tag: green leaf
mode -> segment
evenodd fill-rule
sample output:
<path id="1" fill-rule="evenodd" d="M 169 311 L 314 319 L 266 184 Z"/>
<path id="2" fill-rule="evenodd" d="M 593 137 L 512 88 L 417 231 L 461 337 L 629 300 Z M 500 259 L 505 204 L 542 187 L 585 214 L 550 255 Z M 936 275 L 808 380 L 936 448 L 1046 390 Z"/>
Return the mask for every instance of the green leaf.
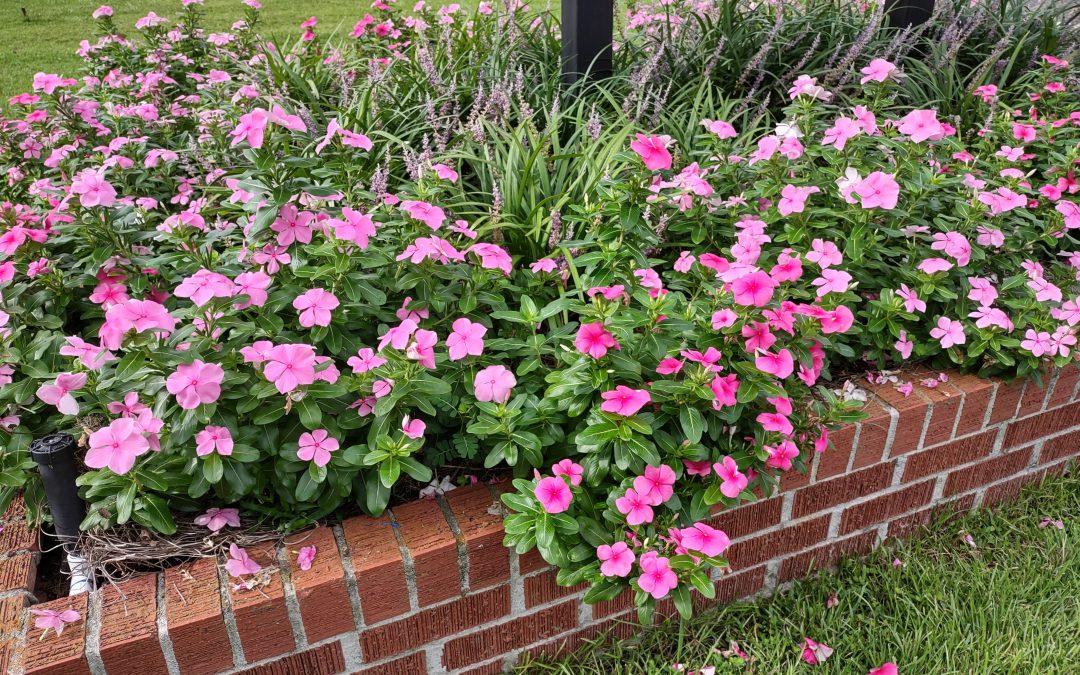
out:
<path id="1" fill-rule="evenodd" d="M 215 453 L 207 454 L 203 459 L 202 464 L 203 475 L 206 481 L 212 484 L 216 484 L 222 479 L 224 472 L 224 464 L 220 456 Z"/>
<path id="2" fill-rule="evenodd" d="M 379 479 L 382 485 L 388 489 L 392 487 L 397 481 L 400 475 L 401 469 L 401 464 L 396 457 L 390 457 L 379 464 Z"/>
<path id="3" fill-rule="evenodd" d="M 680 424 L 685 435 L 693 443 L 700 443 L 704 427 L 704 419 L 700 412 L 696 408 L 685 406 L 680 410 L 679 416 Z"/>
<path id="4" fill-rule="evenodd" d="M 321 427 L 322 419 L 322 412 L 318 402 L 310 398 L 306 397 L 294 404 L 299 416 L 301 422 L 307 430 L 313 430 Z"/>
<path id="5" fill-rule="evenodd" d="M 679 585 L 671 592 L 671 597 L 681 617 L 687 619 L 691 617 L 692 611 L 691 597 L 686 585 Z"/>
<path id="6" fill-rule="evenodd" d="M 176 533 L 176 526 L 164 499 L 156 495 L 144 495 L 140 500 L 139 508 L 134 511 L 133 516 L 135 521 L 164 535 L 170 535 Z"/>
<path id="7" fill-rule="evenodd" d="M 117 521 L 119 525 L 125 523 L 131 519 L 134 506 L 137 486 L 135 482 L 130 482 L 125 487 L 116 497 L 117 515 Z"/>

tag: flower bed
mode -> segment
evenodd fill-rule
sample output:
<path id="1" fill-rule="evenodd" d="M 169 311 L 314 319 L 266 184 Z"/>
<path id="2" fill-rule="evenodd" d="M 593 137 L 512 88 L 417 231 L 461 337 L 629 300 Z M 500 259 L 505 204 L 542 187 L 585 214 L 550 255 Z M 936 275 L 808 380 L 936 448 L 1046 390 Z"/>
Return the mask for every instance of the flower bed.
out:
<path id="1" fill-rule="evenodd" d="M 1000 87 L 980 80 L 963 98 L 982 113 L 977 119 L 912 105 L 913 62 L 863 58 L 860 81 L 793 76 L 777 125 L 717 101 L 711 88 L 691 87 L 669 118 L 615 104 L 626 80 L 573 89 L 577 107 L 566 113 L 555 102 L 550 25 L 517 9 L 479 14 L 460 26 L 446 9 L 404 18 L 382 5 L 342 48 L 318 39 L 313 22 L 294 49 L 265 48 L 254 31 L 258 3 L 249 2 L 246 21 L 228 33 L 205 35 L 197 2 L 188 2 L 175 27 L 157 15 L 141 19 L 142 46 L 119 35 L 107 7 L 96 12 L 104 36 L 84 49 L 88 73 L 81 81 L 41 72 L 3 127 L 2 335 L 3 495 L 23 489 L 32 510 L 41 504 L 27 449 L 32 435 L 74 429 L 86 450 L 79 485 L 89 507 L 84 529 L 133 523 L 168 535 L 183 512 L 214 528 L 258 518 L 292 531 L 353 507 L 380 518 L 396 490 L 413 494 L 447 465 L 506 467 L 516 478 L 504 495 L 506 542 L 522 557 L 535 548 L 568 588 L 587 583 L 589 604 L 609 602 L 631 589 L 642 622 L 667 601 L 687 616 L 694 592 L 710 597 L 732 535 L 712 524 L 716 510 L 758 500 L 829 456 L 830 438 L 863 416 L 854 382 L 830 384 L 834 367 L 893 369 L 909 360 L 993 376 L 1058 375 L 1075 360 L 1080 220 L 1075 173 L 1080 127 L 1069 61 L 1046 53 Z M 656 15 L 620 49 L 634 65 L 670 54 L 657 27 L 686 29 L 683 21 Z M 236 545 L 224 570 L 243 585 L 260 584 L 267 566 Z M 499 47 L 521 47 L 542 65 L 508 69 Z M 872 378 L 912 397 L 918 382 L 885 370 Z M 311 565 L 310 547 L 287 553 L 288 564 Z M 947 387 L 930 372 L 920 386 L 930 396 Z M 952 431 L 933 425 L 922 441 L 948 438 Z M 65 614 L 44 614 L 42 624 L 62 627 Z M 419 91 L 420 123 L 405 113 Z M 244 614 L 271 611 L 245 597 Z M 686 72 L 665 75 L 668 89 Z"/>
<path id="2" fill-rule="evenodd" d="M 10 510 L 5 521 L 2 608 L 4 642 L 0 642 L 0 664 L 28 673 L 143 673 L 188 672 L 413 674 L 418 672 L 499 673 L 521 653 L 554 654 L 607 631 L 626 637 L 637 629 L 630 594 L 592 606 L 582 605 L 584 587 L 559 587 L 554 570 L 534 552 L 519 556 L 502 546 L 501 517 L 491 512 L 498 489 L 474 485 L 449 492 L 443 499 L 405 504 L 379 519 L 354 518 L 335 528 L 322 528 L 290 536 L 282 549 L 251 551 L 255 561 L 278 569 L 259 590 L 233 590 L 219 560 L 206 559 L 85 595 L 37 606 L 59 611 L 75 608 L 81 618 L 44 641 L 25 607 L 25 589 L 33 586 L 34 535 L 21 522 L 22 514 Z M 734 510 L 718 510 L 709 521 L 732 536 L 731 572 L 715 579 L 716 598 L 694 595 L 696 606 L 758 594 L 835 562 L 839 556 L 865 552 L 888 537 L 905 537 L 943 512 L 989 507 L 1016 494 L 1022 484 L 1063 469 L 1080 451 L 1080 403 L 1076 403 L 1080 370 L 1071 367 L 1055 374 L 1047 388 L 1021 382 L 1009 384 L 956 375 L 940 387 L 905 398 L 889 385 L 872 386 L 864 421 L 838 431 L 835 451 L 819 456 L 808 476 L 785 481 L 778 495 Z M 309 571 L 298 568 L 293 552 L 301 546 L 315 546 L 318 552 Z M 664 615 L 675 611 L 669 604 L 659 607 Z"/>

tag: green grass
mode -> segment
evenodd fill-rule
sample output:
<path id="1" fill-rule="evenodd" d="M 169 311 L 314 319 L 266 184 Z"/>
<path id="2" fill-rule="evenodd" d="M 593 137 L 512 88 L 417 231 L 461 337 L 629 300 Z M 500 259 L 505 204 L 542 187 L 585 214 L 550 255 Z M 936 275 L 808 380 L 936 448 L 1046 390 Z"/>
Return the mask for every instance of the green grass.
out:
<path id="1" fill-rule="evenodd" d="M 604 651 L 594 646 L 563 662 L 523 664 L 520 671 L 532 674 L 599 675 L 670 673 L 677 660 L 694 670 L 707 665 L 718 665 L 717 673 L 801 673 L 862 675 L 886 661 L 894 661 L 903 675 L 1080 673 L 1080 549 L 1071 537 L 1080 534 L 1080 476 L 1073 475 L 1028 488 L 1017 502 L 947 524 L 939 523 L 914 540 L 888 545 L 866 559 L 845 561 L 836 574 L 825 574 L 796 585 L 763 601 L 735 604 L 693 619 L 681 628 L 677 621 L 649 631 L 641 640 L 618 643 Z M 836 651 L 824 665 L 813 667 L 799 661 L 803 636 L 828 644 Z M 718 655 L 733 639 L 755 659 L 749 666 L 738 665 Z M 1065 530 L 1037 526 L 1044 516 L 1064 520 Z M 840 604 L 826 609 L 826 599 L 835 592 Z M 971 535 L 977 549 L 964 542 L 965 533 Z M 902 561 L 900 568 L 891 565 L 894 558 Z"/>
<path id="2" fill-rule="evenodd" d="M 178 0 L 0 0 L 0 106 L 4 106 L 11 95 L 28 90 L 34 74 L 39 71 L 77 76 L 82 60 L 75 54 L 81 40 L 94 41 L 95 23 L 90 14 L 101 4 L 108 4 L 114 8 L 114 21 L 130 36 L 135 37 L 134 22 L 151 11 L 163 16 L 176 17 L 181 6 Z M 369 11 L 370 2 L 359 0 L 262 0 L 261 33 L 267 37 L 294 41 L 300 34 L 299 23 L 313 15 L 319 18 L 319 33 L 348 32 L 356 21 Z M 241 0 L 205 0 L 206 28 L 211 31 L 224 30 L 244 15 Z M 475 0 L 457 0 L 464 7 L 474 6 Z M 431 4 L 444 4 L 439 0 Z"/>

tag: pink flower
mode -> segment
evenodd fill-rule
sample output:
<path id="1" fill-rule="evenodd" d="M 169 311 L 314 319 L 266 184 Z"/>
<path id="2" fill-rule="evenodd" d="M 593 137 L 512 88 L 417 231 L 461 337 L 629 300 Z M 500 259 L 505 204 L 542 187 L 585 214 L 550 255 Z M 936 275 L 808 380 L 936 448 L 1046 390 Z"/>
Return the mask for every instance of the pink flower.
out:
<path id="1" fill-rule="evenodd" d="M 834 126 L 826 131 L 822 141 L 822 145 L 833 145 L 838 150 L 842 151 L 846 146 L 846 142 L 858 135 L 863 131 L 863 124 L 855 120 L 844 117 L 840 117 L 834 122 Z"/>
<path id="2" fill-rule="evenodd" d="M 652 522 L 654 516 L 651 503 L 645 498 L 632 488 L 628 488 L 622 497 L 617 498 L 615 501 L 616 507 L 619 512 L 627 516 L 627 524 L 634 526 Z"/>
<path id="3" fill-rule="evenodd" d="M 575 340 L 575 346 L 579 351 L 596 359 L 602 358 L 607 352 L 609 348 L 619 349 L 618 341 L 606 330 L 604 323 L 598 323 L 582 324 L 577 333 Z"/>
<path id="4" fill-rule="evenodd" d="M 657 374 L 665 375 L 674 374 L 680 372 L 683 367 L 684 362 L 678 359 L 669 357 L 660 361 L 656 369 Z"/>
<path id="5" fill-rule="evenodd" d="M 930 332 L 931 337 L 938 339 L 942 347 L 946 349 L 950 348 L 955 345 L 966 344 L 966 337 L 962 323 L 943 316 L 938 319 L 936 326 Z"/>
<path id="6" fill-rule="evenodd" d="M 650 393 L 643 389 L 632 389 L 624 385 L 618 385 L 615 390 L 604 392 L 600 395 L 604 401 L 601 405 L 601 410 L 607 412 L 627 417 L 635 415 L 642 407 L 651 401 Z"/>
<path id="7" fill-rule="evenodd" d="M 193 522 L 197 525 L 206 527 L 213 532 L 218 532 L 227 526 L 234 527 L 240 527 L 241 523 L 238 510 L 234 508 L 218 508 L 210 508 L 203 514 L 197 517 Z"/>
<path id="8" fill-rule="evenodd" d="M 899 290 L 895 293 L 904 300 L 904 310 L 910 313 L 919 312 L 924 312 L 926 309 L 926 303 L 918 297 L 917 292 L 909 288 L 906 284 L 902 284 Z"/>
<path id="9" fill-rule="evenodd" d="M 446 219 L 445 212 L 440 208 L 424 201 L 407 200 L 402 202 L 400 208 L 406 212 L 412 218 L 423 223 L 433 230 L 437 230 L 442 226 Z"/>
<path id="10" fill-rule="evenodd" d="M 435 368 L 435 363 L 434 346 L 438 343 L 438 335 L 433 331 L 421 329 L 416 331 L 413 336 L 413 341 L 406 347 L 406 354 L 407 358 L 417 361 L 426 368 Z"/>
<path id="11" fill-rule="evenodd" d="M 234 444 L 231 434 L 228 428 L 221 426 L 207 426 L 196 435 L 196 454 L 199 456 L 204 456 L 216 451 L 220 456 L 230 456 L 233 450 Z"/>
<path id="12" fill-rule="evenodd" d="M 237 275 L 234 282 L 233 296 L 247 296 L 248 300 L 234 303 L 233 307 L 238 310 L 246 309 L 251 306 L 263 307 L 268 299 L 267 290 L 272 281 L 272 277 L 261 271 L 249 271 Z"/>
<path id="13" fill-rule="evenodd" d="M 794 360 L 790 351 L 786 349 L 782 349 L 777 353 L 765 352 L 757 356 L 755 360 L 755 365 L 759 371 L 771 374 L 780 379 L 785 379 L 792 374 L 794 367 Z"/>
<path id="14" fill-rule="evenodd" d="M 828 659 L 834 651 L 830 647 L 823 643 L 819 643 L 807 637 L 804 640 L 804 647 L 801 658 L 806 663 L 812 665 L 819 665 Z"/>
<path id="15" fill-rule="evenodd" d="M 35 628 L 43 629 L 42 638 L 49 629 L 53 629 L 59 637 L 62 633 L 66 624 L 78 622 L 82 617 L 78 611 L 71 609 L 61 611 L 50 609 L 43 609 L 31 608 L 30 612 L 36 617 L 35 622 Z"/>
<path id="16" fill-rule="evenodd" d="M 762 271 L 756 271 L 738 278 L 732 282 L 731 287 L 735 302 L 739 305 L 761 307 L 769 303 L 773 296 L 777 283 L 766 273 Z"/>
<path id="17" fill-rule="evenodd" d="M 414 439 L 422 438 L 426 429 L 426 423 L 418 419 L 412 419 L 407 414 L 403 419 L 401 427 L 403 434 L 408 437 Z"/>
<path id="18" fill-rule="evenodd" d="M 96 19 L 100 19 L 104 17 L 112 16 L 113 10 L 110 6 L 106 5 L 100 5 L 92 14 L 92 18 Z"/>
<path id="19" fill-rule="evenodd" d="M 844 271 L 831 269 L 823 269 L 820 277 L 812 281 L 811 285 L 818 287 L 816 293 L 817 297 L 820 298 L 830 293 L 842 293 L 847 291 L 850 282 L 852 278 L 851 275 Z"/>
<path id="20" fill-rule="evenodd" d="M 548 258 L 542 259 L 535 262 L 530 265 L 530 269 L 534 274 L 545 273 L 549 273 L 555 270 L 557 266 L 555 260 Z"/>
<path id="21" fill-rule="evenodd" d="M 720 120 L 709 120 L 705 119 L 702 123 L 710 133 L 714 134 L 721 140 L 737 137 L 736 129 L 730 123 Z"/>
<path id="22" fill-rule="evenodd" d="M 85 462 L 88 467 L 98 469 L 107 467 L 116 474 L 125 474 L 133 468 L 136 459 L 150 450 L 149 442 L 138 430 L 135 419 L 125 417 L 113 420 L 108 426 L 99 429 L 88 436 L 89 450 L 85 457 Z"/>
<path id="23" fill-rule="evenodd" d="M 898 667 L 893 662 L 887 662 L 882 665 L 868 672 L 867 675 L 899 675 Z"/>
<path id="24" fill-rule="evenodd" d="M 44 384 L 37 388 L 36 396 L 45 403 L 56 406 L 58 411 L 65 415 L 77 415 L 80 409 L 79 404 L 71 393 L 81 389 L 85 386 L 88 376 L 84 373 L 60 373 L 52 384 Z"/>
<path id="25" fill-rule="evenodd" d="M 899 339 L 894 344 L 895 349 L 899 352 L 902 358 L 906 360 L 910 357 L 914 346 L 912 341 L 908 339 L 907 331 L 901 329 Z"/>
<path id="26" fill-rule="evenodd" d="M 713 469 L 722 480 L 721 489 L 721 493 L 725 496 L 733 499 L 738 497 L 747 486 L 749 481 L 745 474 L 739 471 L 737 463 L 730 456 L 725 456 L 720 462 L 713 464 Z"/>
<path id="27" fill-rule="evenodd" d="M 637 579 L 638 586 L 655 599 L 662 599 L 678 585 L 678 577 L 670 567 L 668 558 L 661 557 L 653 550 L 643 555 L 639 563 L 643 573 Z"/>
<path id="28" fill-rule="evenodd" d="M 597 547 L 597 557 L 602 562 L 600 571 L 603 576 L 610 577 L 625 577 L 629 575 L 636 557 L 625 542 L 620 541 L 610 545 L 601 545 Z"/>
<path id="29" fill-rule="evenodd" d="M 298 552 L 297 561 L 300 570 L 305 571 L 309 571 L 311 568 L 317 553 L 317 549 L 314 545 L 302 547 Z"/>
<path id="30" fill-rule="evenodd" d="M 376 227 L 371 216 L 347 207 L 342 207 L 342 215 L 345 220 L 332 219 L 328 221 L 328 225 L 333 229 L 334 236 L 340 240 L 355 243 L 362 251 L 368 247 L 370 238 L 376 235 Z"/>
<path id="31" fill-rule="evenodd" d="M 819 188 L 815 186 L 811 186 L 801 187 L 793 185 L 785 185 L 781 192 L 781 198 L 777 205 L 778 211 L 785 217 L 793 213 L 802 213 L 805 208 L 805 202 L 811 194 L 820 192 Z"/>
<path id="32" fill-rule="evenodd" d="M 496 269 L 501 271 L 508 277 L 512 271 L 512 260 L 508 252 L 504 249 L 494 244 L 480 242 L 473 245 L 466 249 L 466 253 L 473 253 L 480 258 L 481 266 L 486 269 Z"/>
<path id="33" fill-rule="evenodd" d="M 853 192 L 860 197 L 861 207 L 865 209 L 876 208 L 892 209 L 896 207 L 900 190 L 899 185 L 892 174 L 887 174 L 880 171 L 874 171 L 854 186 Z"/>
<path id="34" fill-rule="evenodd" d="M 739 380 L 735 374 L 730 374 L 723 377 L 716 375 L 710 383 L 710 387 L 714 395 L 713 408 L 718 409 L 736 405 L 737 401 L 736 396 L 739 386 Z"/>
<path id="35" fill-rule="evenodd" d="M 225 565 L 225 567 L 230 576 L 239 578 L 245 575 L 255 574 L 262 570 L 262 566 L 251 558 L 245 549 L 240 547 L 231 543 L 229 557 Z"/>
<path id="36" fill-rule="evenodd" d="M 265 130 L 270 120 L 270 113 L 263 108 L 256 108 L 241 117 L 238 125 L 229 133 L 233 138 L 230 146 L 235 146 L 241 142 L 246 141 L 251 148 L 256 149 L 263 147 Z"/>
<path id="37" fill-rule="evenodd" d="M 516 379 L 511 371 L 500 365 L 493 365 L 485 368 L 478 372 L 474 380 L 474 392 L 478 401 L 491 402 L 502 404 L 508 400 L 512 389 L 516 384 Z"/>
<path id="38" fill-rule="evenodd" d="M 843 260 L 843 256 L 836 244 L 830 241 L 825 241 L 821 239 L 814 239 L 811 243 L 811 251 L 807 252 L 805 256 L 806 260 L 815 263 L 823 270 L 835 265 L 841 264 Z"/>
<path id="39" fill-rule="evenodd" d="M 453 169 L 445 164 L 438 163 L 431 166 L 439 178 L 452 182 L 456 182 L 459 177 L 458 173 Z"/>
<path id="40" fill-rule="evenodd" d="M 338 450 L 340 445 L 337 440 L 329 436 L 329 432 L 325 429 L 317 429 L 312 432 L 301 434 L 298 443 L 297 458 L 302 461 L 313 461 L 316 466 L 324 468 L 330 461 L 332 452 Z"/>
<path id="41" fill-rule="evenodd" d="M 886 60 L 879 58 L 875 58 L 865 67 L 860 71 L 865 75 L 860 80 L 860 84 L 866 84 L 869 82 L 885 82 L 891 75 L 897 71 L 897 67 L 892 63 Z"/>
<path id="42" fill-rule="evenodd" d="M 89 208 L 99 206 L 108 208 L 116 203 L 116 191 L 111 184 L 104 179 L 105 168 L 97 169 L 87 168 L 82 171 L 72 180 L 71 193 L 79 196 L 80 204 L 84 207 Z"/>
<path id="43" fill-rule="evenodd" d="M 634 479 L 633 487 L 637 494 L 652 506 L 658 506 L 669 500 L 673 495 L 673 487 L 676 477 L 673 469 L 665 464 L 657 467 L 647 466 L 643 475 Z"/>
<path id="44" fill-rule="evenodd" d="M 687 475 L 694 476 L 703 476 L 707 477 L 711 473 L 712 469 L 708 460 L 695 461 L 683 459 L 683 464 L 687 471 Z"/>
<path id="45" fill-rule="evenodd" d="M 688 550 L 699 552 L 706 556 L 711 557 L 722 555 L 730 545 L 730 540 L 724 532 L 714 528 L 705 523 L 699 522 L 692 526 L 681 530 L 681 545 Z"/>
<path id="46" fill-rule="evenodd" d="M 908 137 L 912 142 L 919 143 L 931 139 L 936 140 L 942 138 L 946 130 L 936 116 L 936 112 L 932 110 L 914 110 L 902 118 L 897 128 L 900 133 Z"/>
<path id="47" fill-rule="evenodd" d="M 641 158 L 648 169 L 652 171 L 671 169 L 672 164 L 672 157 L 667 147 L 671 140 L 669 136 L 647 136 L 637 132 L 636 140 L 631 142 L 630 147 Z"/>
<path id="48" fill-rule="evenodd" d="M 331 312 L 341 304 L 336 296 L 322 288 L 315 288 L 307 291 L 294 299 L 292 306 L 300 311 L 299 320 L 301 326 L 307 328 L 315 326 L 329 326 L 332 318 Z"/>
<path id="49" fill-rule="evenodd" d="M 785 440 L 775 446 L 770 446 L 766 445 L 764 448 L 769 457 L 766 461 L 766 466 L 777 468 L 783 471 L 789 471 L 792 467 L 792 460 L 798 457 L 800 451 L 795 444 L 789 440 Z"/>
<path id="50" fill-rule="evenodd" d="M 713 313 L 711 320 L 712 326 L 714 330 L 720 330 L 732 326 L 738 318 L 738 316 L 733 310 L 725 308 L 724 309 Z"/>
<path id="51" fill-rule="evenodd" d="M 563 478 L 559 477 L 547 477 L 538 481 L 534 491 L 535 496 L 547 513 L 554 514 L 565 512 L 569 507 L 573 498 L 571 490 Z"/>
<path id="52" fill-rule="evenodd" d="M 932 236 L 934 240 L 931 246 L 933 250 L 943 251 L 948 255 L 956 260 L 956 264 L 960 267 L 964 267 L 970 262 L 971 248 L 967 239 L 961 234 L 954 232 L 947 232 L 945 233 L 936 233 Z"/>
<path id="53" fill-rule="evenodd" d="M 360 348 L 356 356 L 351 357 L 347 360 L 347 364 L 352 367 L 354 373 L 362 373 L 367 372 L 386 363 L 386 359 L 379 356 L 370 348 Z"/>
<path id="54" fill-rule="evenodd" d="M 280 393 L 284 394 L 290 392 L 303 385 L 311 385 L 315 380 L 315 352 L 312 346 L 305 344 L 286 344 L 273 347 L 270 351 L 263 372 L 268 381 L 272 382 Z"/>
<path id="55" fill-rule="evenodd" d="M 483 337 L 487 332 L 488 328 L 481 324 L 472 322 L 467 318 L 458 318 L 452 325 L 453 332 L 446 338 L 450 361 L 460 360 L 469 355 L 478 356 L 482 354 L 484 346 Z"/>
<path id="56" fill-rule="evenodd" d="M 277 233 L 276 240 L 279 245 L 286 247 L 296 242 L 307 244 L 312 241 L 312 224 L 315 219 L 315 214 L 309 211 L 299 211 L 294 204 L 286 204 L 280 208 L 278 216 L 270 226 L 271 230 Z"/>
<path id="57" fill-rule="evenodd" d="M 583 467 L 572 460 L 568 458 L 560 461 L 552 466 L 552 473 L 556 476 L 565 476 L 569 479 L 572 486 L 580 485 L 583 477 Z"/>
<path id="58" fill-rule="evenodd" d="M 224 370 L 220 365 L 196 360 L 189 364 L 180 364 L 176 369 L 166 380 L 166 389 L 175 396 L 180 407 L 186 410 L 192 410 L 203 404 L 211 404 L 218 400 L 221 393 L 221 385 L 224 375 Z"/>
<path id="59" fill-rule="evenodd" d="M 174 292 L 177 297 L 188 298 L 198 306 L 202 306 L 215 297 L 231 297 L 234 293 L 234 283 L 227 277 L 219 273 L 213 272 L 203 268 L 198 270 L 195 274 L 184 279 Z"/>

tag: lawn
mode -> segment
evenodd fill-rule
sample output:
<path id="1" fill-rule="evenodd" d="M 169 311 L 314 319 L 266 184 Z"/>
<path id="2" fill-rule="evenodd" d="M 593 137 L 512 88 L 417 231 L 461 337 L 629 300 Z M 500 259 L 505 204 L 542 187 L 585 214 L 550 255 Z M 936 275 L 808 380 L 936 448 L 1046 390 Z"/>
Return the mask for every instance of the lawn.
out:
<path id="1" fill-rule="evenodd" d="M 59 73 L 69 76 L 77 75 L 81 60 L 75 53 L 81 40 L 93 40 L 94 22 L 90 15 L 103 0 L 3 0 L 0 4 L 0 104 L 5 106 L 8 96 L 28 90 L 35 72 Z M 365 14 L 368 3 L 355 0 L 319 0 L 315 2 L 280 0 L 263 0 L 261 32 L 267 37 L 291 40 L 300 36 L 299 23 L 313 15 L 319 19 L 319 31 L 328 34 L 338 31 L 348 32 L 354 23 Z M 180 6 L 179 0 L 116 0 L 108 3 L 114 8 L 114 19 L 121 28 L 134 32 L 134 21 L 152 11 L 163 16 L 175 16 Z M 243 16 L 241 0 L 205 0 L 206 26 L 209 30 L 223 30 Z M 466 7 L 476 4 L 471 0 L 458 3 Z"/>
<path id="2" fill-rule="evenodd" d="M 1071 541 L 1080 521 L 1080 477 L 1073 475 L 1028 488 L 1016 503 L 930 528 L 923 536 L 882 549 L 867 559 L 846 561 L 838 572 L 799 583 L 768 600 L 731 605 L 689 621 L 681 631 L 678 622 L 651 631 L 639 642 L 623 642 L 606 651 L 590 649 L 565 662 L 525 664 L 520 672 L 568 675 L 606 675 L 673 672 L 672 663 L 683 662 L 692 670 L 711 665 L 723 673 L 840 673 L 861 675 L 889 660 L 897 663 L 901 674 L 945 674 L 1080 673 L 1080 549 Z M 813 667 L 799 661 L 804 635 L 830 646 L 836 651 L 823 665 Z M 755 660 L 747 667 L 727 660 L 718 653 L 727 649 L 733 640 Z M 1038 526 L 1045 517 L 1063 521 L 1064 528 Z M 831 608 L 825 604 L 833 593 L 840 602 Z"/>

